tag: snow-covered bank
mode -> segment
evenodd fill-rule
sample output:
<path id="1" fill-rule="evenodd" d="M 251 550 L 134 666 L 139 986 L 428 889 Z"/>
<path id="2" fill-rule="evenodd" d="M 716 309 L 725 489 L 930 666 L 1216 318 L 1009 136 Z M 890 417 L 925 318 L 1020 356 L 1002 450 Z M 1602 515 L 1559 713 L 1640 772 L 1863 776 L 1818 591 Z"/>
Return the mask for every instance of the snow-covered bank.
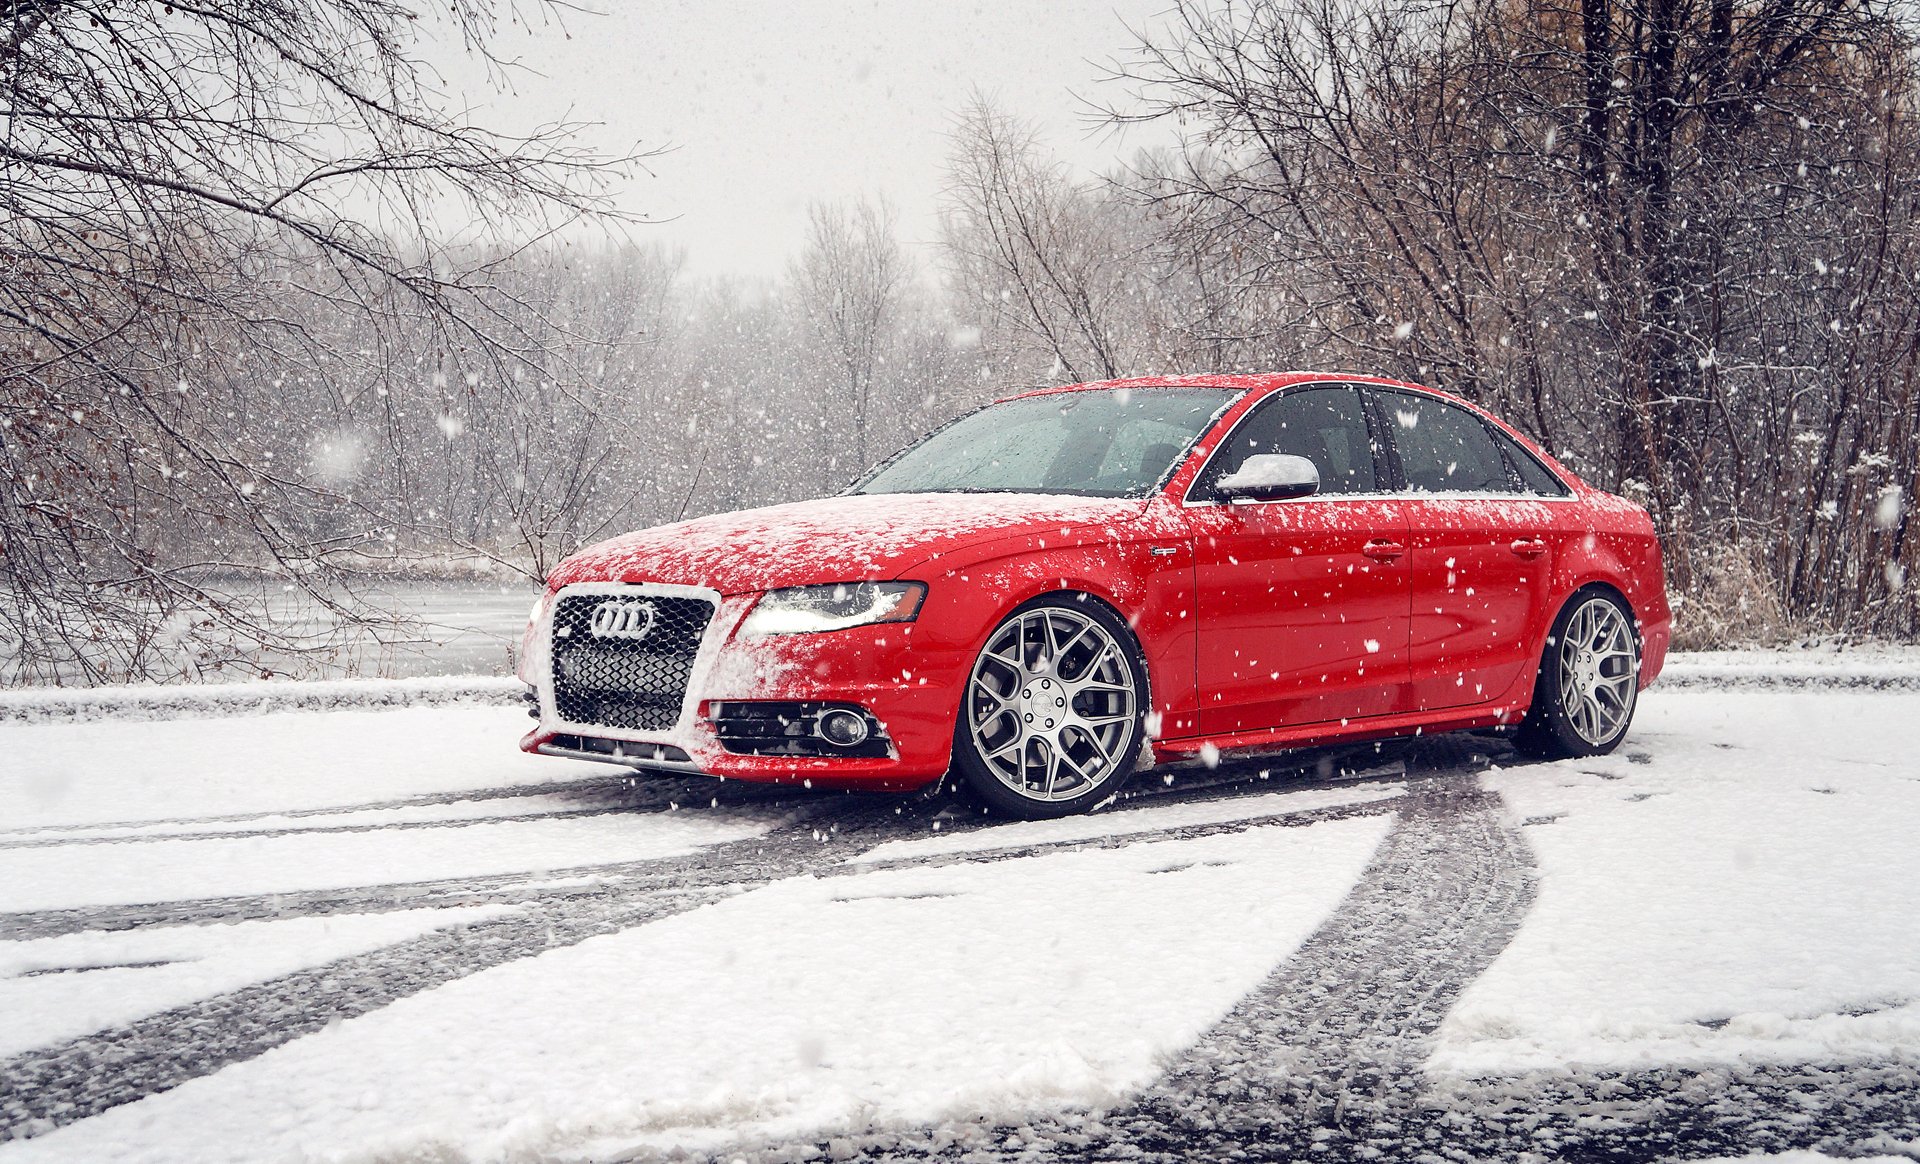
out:
<path id="1" fill-rule="evenodd" d="M 70 723 L 0 723 L 0 755 L 8 759 L 0 780 L 0 826 L 9 831 L 52 826 L 88 826 L 356 807 L 408 798 L 562 783 L 615 772 L 605 765 L 520 754 L 515 745 L 529 720 L 517 709 L 506 707 L 420 707 L 397 711 L 291 712 L 221 719 Z"/>
<path id="2" fill-rule="evenodd" d="M 1911 732 L 1920 705 L 1911 694 L 1849 693 L 1732 693 L 1653 695 L 1647 698 L 1625 748 L 1615 756 L 1494 772 L 1483 779 L 1506 800 L 1539 855 L 1540 897 L 1519 936 L 1449 1016 L 1432 1070 L 1469 1073 L 1750 1060 L 1830 1061 L 1920 1054 L 1920 763 Z"/>
<path id="3" fill-rule="evenodd" d="M 1920 646 L 1888 644 L 1845 648 L 1819 647 L 1683 652 L 1670 654 L 1656 686 L 1666 690 L 1725 690 L 1818 687 L 1905 690 L 1920 689 Z"/>
<path id="4" fill-rule="evenodd" d="M 446 675 L 414 678 L 249 681 L 221 684 L 146 685 L 90 688 L 70 687 L 41 687 L 0 690 L 0 721 L 54 722 L 102 719 L 135 720 L 226 717 L 284 711 L 515 703 L 526 688 L 511 676 Z"/>

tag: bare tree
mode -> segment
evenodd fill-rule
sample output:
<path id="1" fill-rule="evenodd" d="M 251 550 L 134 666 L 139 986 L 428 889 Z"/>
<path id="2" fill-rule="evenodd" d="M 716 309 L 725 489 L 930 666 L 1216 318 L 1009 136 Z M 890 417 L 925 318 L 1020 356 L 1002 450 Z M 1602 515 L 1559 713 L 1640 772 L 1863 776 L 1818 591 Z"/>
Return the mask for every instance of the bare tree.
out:
<path id="1" fill-rule="evenodd" d="M 1126 325 L 1137 302 L 1136 277 L 1148 276 L 1145 239 L 1129 230 L 1133 217 L 1102 182 L 1074 183 L 1064 166 L 1045 155 L 1032 128 L 977 98 L 960 119 L 949 167 L 942 238 L 962 311 L 977 314 L 1026 372 L 1014 378 L 1028 382 L 1114 378 L 1138 367 L 1136 335 Z M 1032 354 L 1046 360 L 1039 369 L 1031 365 Z"/>
<path id="2" fill-rule="evenodd" d="M 348 567 L 392 544 L 392 529 L 352 496 L 369 432 L 281 408 L 281 397 L 328 402 L 337 412 L 368 396 L 384 428 L 410 422 L 386 385 L 423 351 L 462 354 L 447 383 L 466 386 L 475 370 L 503 377 L 536 361 L 541 341 L 493 278 L 509 254 L 467 264 L 441 240 L 470 227 L 524 239 L 599 210 L 598 183 L 618 163 L 577 149 L 565 125 L 519 139 L 492 134 L 439 110 L 416 41 L 423 23 L 482 57 L 496 21 L 551 14 L 551 7 L 462 0 L 430 7 L 391 0 L 174 0 L 0 0 L 0 515 L 0 626 L 13 679 L 94 681 L 244 668 L 263 649 L 323 648 L 330 636 L 290 634 L 242 594 L 290 587 L 333 622 L 367 622 L 374 614 L 352 601 Z M 311 457 L 271 456 L 292 442 L 309 446 Z"/>
<path id="3" fill-rule="evenodd" d="M 856 472 L 870 464 L 868 435 L 875 379 L 886 356 L 884 346 L 900 313 L 908 270 L 895 236 L 895 216 L 890 206 L 861 201 L 850 209 L 821 203 L 810 208 L 806 248 L 795 261 L 790 278 L 818 346 L 837 371 L 850 415 Z"/>
<path id="4" fill-rule="evenodd" d="M 1354 365 L 1431 381 L 1502 408 L 1585 474 L 1648 501 L 1666 536 L 1673 579 L 1687 592 L 1764 593 L 1787 620 L 1832 629 L 1920 629 L 1920 610 L 1903 581 L 1914 552 L 1903 515 L 1917 457 L 1911 419 L 1920 320 L 1911 309 L 1919 191 L 1913 31 L 1902 10 L 1863 0 L 1504 0 L 1414 8 L 1381 0 L 1259 0 L 1225 7 L 1179 0 L 1169 24 L 1115 70 L 1140 103 L 1115 116 L 1177 119 L 1189 130 L 1185 152 L 1136 181 L 1216 283 L 1258 290 L 1240 324 L 1221 327 L 1326 366 Z M 1715 580 L 1728 569 L 1755 573 L 1751 580 Z"/>

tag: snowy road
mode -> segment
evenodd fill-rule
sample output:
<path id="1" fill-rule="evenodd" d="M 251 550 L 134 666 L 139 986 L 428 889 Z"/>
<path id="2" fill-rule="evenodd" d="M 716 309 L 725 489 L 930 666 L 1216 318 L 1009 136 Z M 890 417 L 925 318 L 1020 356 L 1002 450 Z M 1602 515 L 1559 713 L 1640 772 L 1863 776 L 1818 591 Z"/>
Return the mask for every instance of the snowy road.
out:
<path id="1" fill-rule="evenodd" d="M 1309 757 L 1301 768 L 1157 774 L 1110 812 L 1057 823 L 986 826 L 941 801 L 796 793 L 705 781 L 632 781 L 599 767 L 514 755 L 512 709 L 456 706 L 144 722 L 0 723 L 0 1126 L 0 1164 L 30 1160 L 581 1160 L 677 1158 L 1284 1159 L 1664 1159 L 1787 1151 L 1920 1156 L 1920 767 L 1906 739 L 1920 691 L 1652 692 L 1623 752 L 1598 761 L 1524 765 L 1489 740 L 1440 739 L 1393 757 Z"/>

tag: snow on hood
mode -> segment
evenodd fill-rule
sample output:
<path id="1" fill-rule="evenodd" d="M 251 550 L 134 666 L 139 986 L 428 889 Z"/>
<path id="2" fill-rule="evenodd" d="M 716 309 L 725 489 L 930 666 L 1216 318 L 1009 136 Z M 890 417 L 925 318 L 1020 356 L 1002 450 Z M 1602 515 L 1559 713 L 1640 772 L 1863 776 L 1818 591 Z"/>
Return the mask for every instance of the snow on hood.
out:
<path id="1" fill-rule="evenodd" d="M 590 547 L 562 562 L 550 580 L 552 587 L 594 581 L 659 582 L 706 586 L 728 594 L 813 583 L 892 578 L 932 556 L 984 540 L 1113 522 L 1133 523 L 1145 508 L 1141 500 L 998 493 L 994 494 L 898 494 L 838 496 L 715 515 L 629 533 Z"/>

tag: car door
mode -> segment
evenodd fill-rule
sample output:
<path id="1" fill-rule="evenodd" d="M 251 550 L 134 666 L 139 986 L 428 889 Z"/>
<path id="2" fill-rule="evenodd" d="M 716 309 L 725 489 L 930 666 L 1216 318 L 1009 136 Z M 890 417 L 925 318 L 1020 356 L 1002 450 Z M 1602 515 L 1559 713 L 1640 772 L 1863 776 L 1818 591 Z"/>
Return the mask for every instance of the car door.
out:
<path id="1" fill-rule="evenodd" d="M 1405 493 L 1410 533 L 1412 610 L 1408 659 L 1414 710 L 1462 707 L 1497 700 L 1534 671 L 1534 629 L 1547 614 L 1556 515 L 1530 488 L 1505 447 L 1514 443 L 1474 412 L 1434 396 L 1384 388 L 1372 390 L 1383 427 L 1390 433 Z M 1550 474 L 1529 458 L 1532 469 L 1557 485 Z"/>
<path id="2" fill-rule="evenodd" d="M 1218 735 L 1380 715 L 1395 711 L 1405 695 L 1409 582 L 1404 501 L 1383 494 L 1384 448 L 1371 430 L 1364 398 L 1352 385 L 1315 385 L 1284 390 L 1257 403 L 1221 442 L 1187 494 L 1189 521 L 1195 535 L 1198 727 L 1201 734 Z M 1214 484 L 1252 454 L 1289 453 L 1312 460 L 1322 479 L 1317 494 L 1284 500 L 1227 502 Z"/>

